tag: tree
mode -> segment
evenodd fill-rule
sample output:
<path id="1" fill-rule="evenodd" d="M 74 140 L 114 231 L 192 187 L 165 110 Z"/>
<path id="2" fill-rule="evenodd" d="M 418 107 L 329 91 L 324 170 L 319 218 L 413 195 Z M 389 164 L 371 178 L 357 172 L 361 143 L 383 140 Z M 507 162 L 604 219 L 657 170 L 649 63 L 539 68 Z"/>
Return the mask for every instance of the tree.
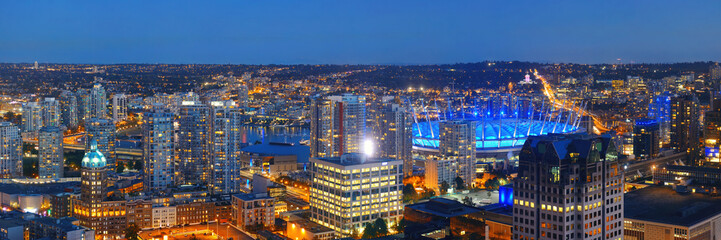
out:
<path id="1" fill-rule="evenodd" d="M 454 180 L 456 187 L 456 189 L 460 190 L 464 189 L 465 185 L 463 179 L 460 177 L 456 177 Z"/>
<path id="2" fill-rule="evenodd" d="M 377 232 L 377 237 L 385 236 L 389 234 L 389 230 L 386 222 L 385 219 L 381 218 L 377 218 L 374 222 L 375 227 Z"/>
<path id="3" fill-rule="evenodd" d="M 412 184 L 408 183 L 403 188 L 403 201 L 406 202 L 410 202 L 416 200 L 417 196 L 415 189 Z"/>
<path id="4" fill-rule="evenodd" d="M 363 233 L 361 238 L 364 239 L 369 239 L 377 237 L 378 231 L 375 226 L 374 222 L 367 222 L 365 225 Z"/>
<path id="5" fill-rule="evenodd" d="M 405 220 L 405 219 L 401 218 L 394 226 L 394 230 L 398 233 L 399 233 L 403 232 L 406 225 Z"/>
<path id="6" fill-rule="evenodd" d="M 499 186 L 500 188 L 500 182 L 498 178 L 496 177 L 495 177 L 491 179 L 486 181 L 484 184 L 485 188 L 488 190 L 493 190 L 498 189 Z"/>
<path id="7" fill-rule="evenodd" d="M 135 160 L 134 169 L 138 171 L 142 171 L 143 165 L 141 161 L 139 160 L 137 160 L 136 162 Z"/>
<path id="8" fill-rule="evenodd" d="M 120 163 L 118 163 L 116 169 L 116 173 L 122 173 L 125 169 L 125 168 L 124 164 Z"/>
<path id="9" fill-rule="evenodd" d="M 440 185 L 440 193 L 441 195 L 445 195 L 447 192 L 450 186 L 449 185 L 446 181 L 443 181 Z"/>
<path id="10" fill-rule="evenodd" d="M 140 229 L 137 225 L 133 224 L 130 224 L 125 230 L 125 238 L 129 240 L 140 240 L 138 233 L 140 230 Z"/>
<path id="11" fill-rule="evenodd" d="M 350 235 L 351 235 L 352 238 L 357 239 L 360 237 L 361 237 L 359 231 L 358 233 L 358 229 L 354 227 L 353 228 Z"/>

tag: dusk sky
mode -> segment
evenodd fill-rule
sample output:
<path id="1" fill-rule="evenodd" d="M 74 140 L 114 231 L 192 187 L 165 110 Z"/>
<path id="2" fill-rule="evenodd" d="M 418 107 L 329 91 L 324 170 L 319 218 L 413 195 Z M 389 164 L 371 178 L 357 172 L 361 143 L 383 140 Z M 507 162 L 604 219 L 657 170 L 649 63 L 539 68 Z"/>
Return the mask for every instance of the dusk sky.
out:
<path id="1" fill-rule="evenodd" d="M 1 1 L 0 6 L 0 62 L 83 63 L 190 63 L 281 64 L 426 64 L 508 60 L 591 63 L 640 62 L 721 61 L 721 1 L 386 1 L 87 1 Z"/>

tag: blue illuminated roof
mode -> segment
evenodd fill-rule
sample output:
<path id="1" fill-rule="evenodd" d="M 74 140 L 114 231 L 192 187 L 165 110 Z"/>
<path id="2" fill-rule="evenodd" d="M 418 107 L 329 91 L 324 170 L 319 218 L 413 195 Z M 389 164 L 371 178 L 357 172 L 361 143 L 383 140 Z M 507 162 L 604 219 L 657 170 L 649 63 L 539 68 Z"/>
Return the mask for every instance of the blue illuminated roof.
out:
<path id="1" fill-rule="evenodd" d="M 107 161 L 103 154 L 97 149 L 97 141 L 93 138 L 90 143 L 90 147 L 89 151 L 85 154 L 82 160 L 82 167 L 87 168 L 101 168 L 106 166 L 107 165 Z"/>
<path id="2" fill-rule="evenodd" d="M 568 125 L 563 121 L 557 123 L 553 121 L 529 120 L 527 119 L 506 118 L 483 121 L 477 121 L 476 132 L 476 143 L 477 149 L 500 148 L 510 148 L 523 146 L 527 137 L 532 136 L 546 135 L 550 133 L 561 133 L 584 132 L 585 129 L 572 126 L 570 123 Z M 436 149 L 439 147 L 439 121 L 419 122 L 413 125 L 413 144 L 418 147 Z"/>

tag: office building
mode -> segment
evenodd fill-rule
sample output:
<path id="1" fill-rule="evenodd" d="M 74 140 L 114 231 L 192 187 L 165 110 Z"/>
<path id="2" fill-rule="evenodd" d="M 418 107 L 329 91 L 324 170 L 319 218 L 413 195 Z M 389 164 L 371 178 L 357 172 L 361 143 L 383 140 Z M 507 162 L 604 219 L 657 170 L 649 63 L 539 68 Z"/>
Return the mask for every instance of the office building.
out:
<path id="1" fill-rule="evenodd" d="M 361 146 L 364 141 L 365 135 L 366 112 L 365 107 L 366 101 L 364 96 L 345 94 L 344 95 L 330 96 L 322 98 L 314 98 L 311 102 L 311 113 L 310 120 L 311 130 L 310 135 L 311 157 L 337 157 L 347 153 L 355 153 L 364 152 Z"/>
<path id="2" fill-rule="evenodd" d="M 374 221 L 379 218 L 384 218 L 386 222 L 392 225 L 398 222 L 403 216 L 402 191 L 403 185 L 402 160 L 370 158 L 364 154 L 348 153 L 339 157 L 321 158 L 310 158 L 310 169 L 313 181 L 310 191 L 310 200 L 311 220 L 319 224 L 330 228 L 343 235 L 348 235 L 354 232 L 360 233 L 366 223 Z"/>
<path id="3" fill-rule="evenodd" d="M 440 187 L 445 183 L 449 187 L 453 188 L 455 184 L 455 180 L 458 169 L 457 165 L 458 161 L 457 157 L 448 157 L 428 156 L 425 162 L 425 186 L 433 190 L 437 193 L 441 193 Z"/>
<path id="4" fill-rule="evenodd" d="M 670 144 L 671 113 L 671 98 L 674 96 L 668 92 L 664 92 L 651 98 L 649 105 L 648 117 L 656 120 L 659 125 L 659 137 L 660 145 L 662 146 Z"/>
<path id="5" fill-rule="evenodd" d="M 80 197 L 74 201 L 73 209 L 74 215 L 79 221 L 81 226 L 87 227 L 95 230 L 95 235 L 102 239 L 121 239 L 123 238 L 127 220 L 126 213 L 125 201 L 113 201 L 107 200 L 108 173 L 107 168 L 107 161 L 104 155 L 99 150 L 97 142 L 91 139 L 89 149 L 84 156 L 81 162 L 81 190 Z"/>
<path id="6" fill-rule="evenodd" d="M 671 98 L 671 125 L 670 132 L 671 146 L 678 152 L 686 152 L 688 164 L 695 164 L 700 154 L 700 139 L 699 106 L 698 99 L 693 95 L 688 94 Z"/>
<path id="7" fill-rule="evenodd" d="M 112 115 L 113 121 L 117 123 L 126 119 L 127 119 L 127 108 L 128 100 L 126 95 L 121 93 L 119 93 L 112 96 Z"/>
<path id="8" fill-rule="evenodd" d="M 41 103 L 42 110 L 41 115 L 43 126 L 60 127 L 60 123 L 61 111 L 59 102 L 54 98 L 45 98 Z"/>
<path id="9" fill-rule="evenodd" d="M 214 101 L 210 103 L 210 120 L 209 143 L 209 161 L 211 165 L 210 170 L 210 190 L 214 193 L 239 193 L 242 182 L 239 174 L 240 168 L 239 154 L 241 145 L 241 114 L 233 101 Z"/>
<path id="10" fill-rule="evenodd" d="M 9 122 L 0 122 L 0 178 L 14 178 L 21 177 L 23 173 L 22 163 L 23 159 L 22 153 L 23 141 L 19 130 L 16 126 Z"/>
<path id="11" fill-rule="evenodd" d="M 90 91 L 89 96 L 89 107 L 90 107 L 89 111 L 90 117 L 103 119 L 107 117 L 107 98 L 106 93 L 104 87 L 100 83 L 96 83 Z"/>
<path id="12" fill-rule="evenodd" d="M 92 117 L 91 114 L 91 98 L 90 91 L 87 89 L 78 89 L 76 92 L 76 99 L 78 109 L 77 112 L 78 117 L 78 121 L 84 121 L 84 120 Z"/>
<path id="13" fill-rule="evenodd" d="M 78 126 L 78 107 L 77 98 L 73 92 L 69 91 L 64 91 L 59 95 L 59 100 L 61 115 L 61 124 L 68 127 L 73 127 Z"/>
<path id="14" fill-rule="evenodd" d="M 476 165 L 476 122 L 463 120 L 456 120 L 452 121 L 441 121 L 439 124 L 440 137 L 439 138 L 439 152 L 442 157 L 454 157 L 458 160 L 457 167 L 457 176 L 461 177 L 466 185 L 472 185 L 475 181 Z"/>
<path id="15" fill-rule="evenodd" d="M 286 175 L 299 169 L 299 163 L 308 163 L 309 147 L 304 145 L 289 143 L 283 143 L 269 142 L 271 143 L 256 144 L 245 147 L 241 149 L 239 158 L 241 162 L 241 168 L 247 168 L 253 173 L 263 173 L 275 176 Z"/>
<path id="16" fill-rule="evenodd" d="M 239 107 L 242 109 L 244 109 L 248 107 L 249 101 L 249 91 L 248 87 L 244 84 L 240 84 L 237 89 L 237 94 Z"/>
<path id="17" fill-rule="evenodd" d="M 116 126 L 111 120 L 107 119 L 90 118 L 85 121 L 86 138 L 85 147 L 86 151 L 90 151 L 90 141 L 94 139 L 97 143 L 97 147 L 101 153 L 103 152 L 107 160 L 107 164 L 114 172 L 116 164 Z"/>
<path id="18" fill-rule="evenodd" d="M 719 159 L 719 150 L 721 146 L 721 100 L 715 98 L 712 102 L 711 110 L 704 113 L 704 121 L 703 136 L 704 152 L 705 162 L 710 163 L 721 163 Z"/>
<path id="19" fill-rule="evenodd" d="M 22 104 L 22 132 L 36 132 L 41 128 L 43 124 L 42 113 L 42 109 L 41 105 L 37 102 L 28 102 Z"/>
<path id="20" fill-rule="evenodd" d="M 173 114 L 166 108 L 155 106 L 155 108 L 143 115 L 142 133 L 143 139 L 143 169 L 144 173 L 143 186 L 146 193 L 151 194 L 155 194 L 166 191 L 171 185 L 172 187 L 175 174 L 174 169 L 173 128 Z"/>
<path id="21" fill-rule="evenodd" d="M 653 119 L 638 119 L 634 125 L 633 142 L 633 153 L 637 159 L 644 159 L 653 158 L 659 155 L 659 124 Z"/>
<path id="22" fill-rule="evenodd" d="M 718 80 L 721 80 L 721 67 L 717 61 L 716 63 L 710 66 L 709 73 L 710 81 L 711 79 L 714 83 L 718 83 Z"/>
<path id="23" fill-rule="evenodd" d="M 404 163 L 403 171 L 405 176 L 412 175 L 414 162 L 411 151 L 413 146 L 412 137 L 413 126 L 412 128 L 413 119 L 412 116 L 406 107 L 400 99 L 395 97 L 383 97 L 379 107 L 376 111 L 377 113 L 376 126 L 374 135 L 376 140 L 377 156 L 381 158 L 402 160 Z"/>
<path id="24" fill-rule="evenodd" d="M 210 121 L 208 120 L 209 116 L 209 107 L 198 101 L 183 101 L 179 109 L 179 126 L 177 147 L 176 147 L 179 161 L 178 178 L 176 181 L 180 184 L 188 184 L 207 185 L 210 173 L 208 134 L 214 134 L 209 132 Z"/>
<path id="25" fill-rule="evenodd" d="M 672 240 L 715 239 L 721 238 L 721 231 L 717 228 L 721 223 L 721 198 L 697 193 L 679 193 L 670 188 L 662 186 L 651 186 L 637 190 L 628 192 L 624 196 L 624 240 L 645 240 L 656 239 L 663 240 L 668 239 Z"/>
<path id="26" fill-rule="evenodd" d="M 518 177 L 514 180 L 513 195 L 513 239 L 589 239 L 593 240 L 608 239 L 623 239 L 623 194 L 623 171 L 618 161 L 618 153 L 610 136 L 584 135 L 579 134 L 563 135 L 552 134 L 545 136 L 531 136 L 525 143 L 519 156 L 519 168 Z"/>
<path id="27" fill-rule="evenodd" d="M 57 127 L 43 127 L 39 130 L 38 139 L 38 172 L 39 178 L 48 178 L 52 179 L 63 178 L 64 161 L 63 146 L 63 132 Z"/>

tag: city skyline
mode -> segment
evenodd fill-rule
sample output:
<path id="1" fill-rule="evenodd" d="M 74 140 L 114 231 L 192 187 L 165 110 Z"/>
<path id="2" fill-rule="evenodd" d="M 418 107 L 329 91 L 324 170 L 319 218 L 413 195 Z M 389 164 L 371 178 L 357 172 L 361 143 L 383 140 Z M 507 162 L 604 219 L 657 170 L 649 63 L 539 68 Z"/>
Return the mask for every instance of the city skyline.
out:
<path id="1" fill-rule="evenodd" d="M 721 7 L 721 3 L 709 1 L 697 2 L 637 1 L 620 4 L 583 2 L 545 3 L 522 1 L 510 3 L 454 2 L 345 2 L 312 1 L 308 2 L 262 3 L 221 2 L 205 3 L 177 2 L 133 2 L 118 4 L 83 2 L 76 4 L 49 2 L 42 4 L 7 2 L 0 4 L 0 21 L 9 24 L 0 24 L 0 62 L 83 63 L 180 63 L 249 64 L 436 64 L 486 61 L 510 61 L 604 63 L 720 61 L 721 49 L 713 40 L 721 38 L 721 32 L 713 25 L 721 20 L 713 10 Z"/>

